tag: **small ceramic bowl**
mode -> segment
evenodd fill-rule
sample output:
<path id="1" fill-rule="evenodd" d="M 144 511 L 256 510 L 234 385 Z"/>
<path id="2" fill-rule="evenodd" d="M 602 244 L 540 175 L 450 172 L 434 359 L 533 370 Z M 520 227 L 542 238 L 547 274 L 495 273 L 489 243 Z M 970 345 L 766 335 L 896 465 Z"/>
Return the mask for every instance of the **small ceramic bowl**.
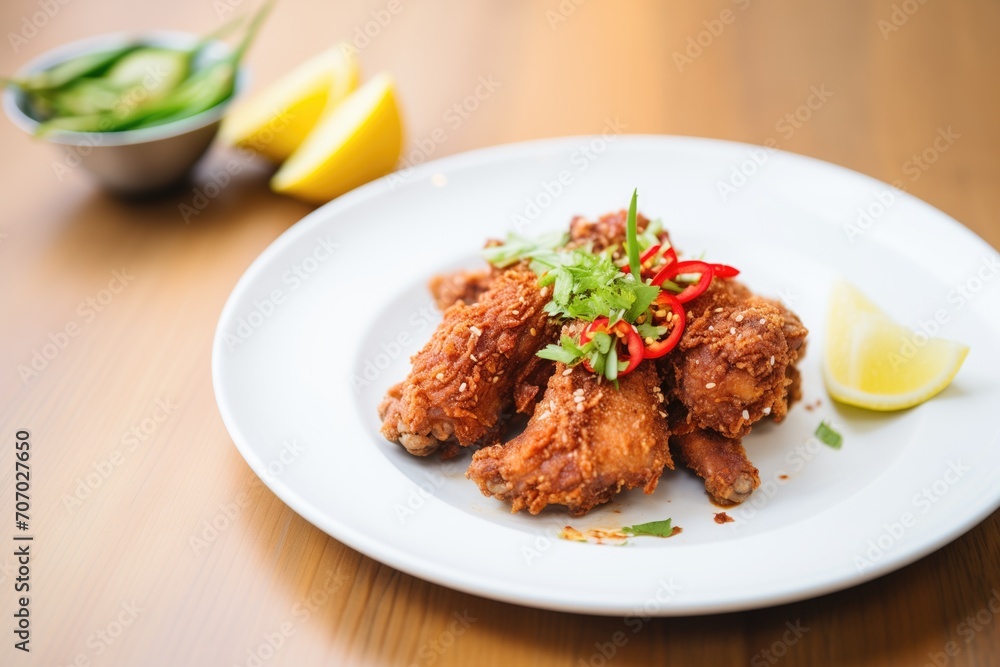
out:
<path id="1" fill-rule="evenodd" d="M 233 95 L 214 107 L 195 115 L 153 127 L 115 132 L 84 132 L 56 131 L 46 135 L 43 140 L 62 146 L 67 157 L 59 163 L 70 170 L 78 165 L 91 172 L 104 187 L 117 193 L 135 196 L 165 189 L 181 180 L 204 154 L 214 137 L 228 105 L 246 85 L 247 72 L 242 66 L 237 74 Z M 19 77 L 45 70 L 61 62 L 86 53 L 116 48 L 128 43 L 183 48 L 193 46 L 201 37 L 193 34 L 155 30 L 138 35 L 121 33 L 105 35 L 75 42 L 48 52 L 29 63 L 18 73 Z M 8 85 L 3 98 L 4 110 L 13 123 L 30 134 L 35 134 L 40 122 L 31 115 L 26 94 Z M 230 48 L 222 42 L 214 42 L 202 53 L 205 58 L 216 59 L 226 54 Z"/>

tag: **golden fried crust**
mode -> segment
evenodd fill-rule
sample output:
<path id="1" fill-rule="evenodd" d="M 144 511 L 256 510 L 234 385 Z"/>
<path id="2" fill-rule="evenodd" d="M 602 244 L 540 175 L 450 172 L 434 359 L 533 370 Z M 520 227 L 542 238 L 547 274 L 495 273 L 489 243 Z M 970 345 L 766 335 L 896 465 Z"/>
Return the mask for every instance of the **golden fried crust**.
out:
<path id="1" fill-rule="evenodd" d="M 621 210 L 616 212 L 603 215 L 596 220 L 590 220 L 582 216 L 577 216 L 572 219 L 570 225 L 570 237 L 567 247 L 571 248 L 589 246 L 595 252 L 601 252 L 613 246 L 618 246 L 620 250 L 612 255 L 617 258 L 622 256 L 621 251 L 626 243 L 627 217 L 627 210 Z M 650 221 L 644 216 L 637 213 L 636 224 L 638 233 L 644 232 Z M 665 231 L 660 234 L 661 241 L 670 241 Z"/>
<path id="2" fill-rule="evenodd" d="M 755 296 L 745 287 L 736 281 L 715 279 L 707 292 L 688 305 L 689 320 L 678 348 L 660 363 L 673 369 L 672 393 L 687 410 L 687 419 L 695 426 L 714 430 L 729 438 L 740 438 L 748 433 L 753 423 L 770 414 L 778 422 L 786 415 L 788 407 L 788 389 L 795 377 L 786 370 L 799 359 L 807 331 L 795 316 L 775 302 Z"/>
<path id="3" fill-rule="evenodd" d="M 482 295 L 488 290 L 499 271 L 491 267 L 482 269 L 458 271 L 454 273 L 437 275 L 429 281 L 428 288 L 438 307 L 442 311 L 459 302 L 470 305 L 476 303 Z"/>
<path id="4" fill-rule="evenodd" d="M 509 270 L 502 273 L 475 304 L 458 303 L 446 310 L 441 323 L 425 347 L 412 357 L 412 369 L 406 380 L 389 391 L 379 408 L 383 423 L 381 431 L 389 440 L 398 441 L 414 455 L 425 456 L 437 450 L 442 442 L 453 438 L 464 447 L 483 441 L 496 441 L 502 426 L 502 414 L 511 407 L 516 393 L 520 406 L 528 411 L 533 405 L 533 397 L 539 390 L 522 387 L 528 381 L 544 381 L 548 377 L 541 365 L 551 369 L 552 364 L 535 356 L 539 349 L 555 338 L 557 330 L 543 309 L 548 299 L 547 291 L 538 287 L 537 275 L 525 270 Z"/>
<path id="5" fill-rule="evenodd" d="M 704 479 L 706 490 L 716 503 L 722 505 L 732 505 L 740 503 L 747 499 L 760 484 L 760 480 L 757 468 L 748 460 L 746 452 L 739 439 L 729 439 L 715 432 L 702 429 L 698 429 L 686 434 L 673 436 L 671 440 L 671 449 L 680 461 Z"/>
<path id="6" fill-rule="evenodd" d="M 596 376 L 581 369 L 565 374 L 566 366 L 558 363 L 546 390 L 524 432 L 506 444 L 484 448 L 474 454 L 467 476 L 477 483 L 484 495 L 511 502 L 513 513 L 525 507 L 534 515 L 550 504 L 565 505 L 571 514 L 578 516 L 609 500 L 622 490 L 642 487 L 647 494 L 653 492 L 664 467 L 674 468 L 667 443 L 669 435 L 658 373 L 652 364 L 642 364 L 635 371 L 619 380 L 619 390 L 607 381 L 599 383 Z"/>

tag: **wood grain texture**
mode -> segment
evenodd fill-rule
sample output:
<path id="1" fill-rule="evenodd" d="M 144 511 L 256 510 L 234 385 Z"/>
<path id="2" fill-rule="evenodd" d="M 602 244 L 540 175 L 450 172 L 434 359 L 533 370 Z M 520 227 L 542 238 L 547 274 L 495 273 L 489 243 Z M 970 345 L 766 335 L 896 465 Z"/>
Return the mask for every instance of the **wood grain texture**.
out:
<path id="1" fill-rule="evenodd" d="M 251 163 L 187 225 L 177 209 L 233 155 L 217 147 L 189 186 L 156 203 L 123 202 L 104 195 L 78 169 L 61 179 L 52 166 L 59 153 L 2 122 L 0 227 L 0 433 L 6 443 L 20 427 L 32 432 L 36 531 L 33 652 L 27 657 L 10 648 L 12 556 L 0 554 L 0 663 L 7 665 L 547 665 L 926 665 L 952 641 L 959 651 L 940 665 L 1000 665 L 1000 623 L 992 616 L 969 636 L 960 624 L 984 608 L 1000 586 L 1000 516 L 995 514 L 952 544 L 896 573 L 844 592 L 768 609 L 711 617 L 651 620 L 634 633 L 620 619 L 545 612 L 488 601 L 420 581 L 364 557 L 310 526 L 260 484 L 233 447 L 214 404 L 209 354 L 216 320 L 230 289 L 255 256 L 310 208 L 266 191 L 266 167 Z M 833 162 L 906 187 L 1000 248 L 1000 124 L 1000 4 L 991 1 L 896 3 L 917 11 L 884 37 L 878 21 L 892 21 L 894 1 L 820 3 L 789 0 L 476 2 L 400 0 L 402 9 L 361 51 L 365 71 L 389 70 L 397 76 L 412 148 L 439 126 L 448 132 L 432 157 L 504 142 L 599 131 L 615 118 L 630 132 L 710 136 L 756 143 L 775 139 L 782 148 Z M 7 0 L 0 7 L 0 23 L 8 43 L 0 48 L 0 72 L 9 73 L 29 58 L 69 40 L 107 31 L 161 27 L 203 32 L 219 24 L 224 1 L 69 1 L 22 45 L 9 43 L 41 9 L 35 0 Z M 337 39 L 353 37 L 387 1 L 330 2 L 282 0 L 249 57 L 257 88 Z M 37 377 L 22 381 L 17 369 L 71 321 L 82 327 Z M 481 75 L 501 82 L 497 90 L 455 128 L 444 117 L 449 108 L 473 92 Z M 692 62 L 678 67 L 674 56 L 727 10 L 732 18 Z M 828 100 L 788 136 L 780 121 L 807 101 L 813 86 L 832 92 Z M 960 137 L 925 170 L 913 168 L 913 157 L 932 147 L 938 130 L 950 128 Z M 90 318 L 86 307 L 124 266 L 128 283 Z M 763 655 L 798 621 L 810 630 L 772 662 Z M 0 507 L 10 508 L 14 491 L 11 464 L 0 465 Z M 597 649 L 621 630 L 629 640 L 606 663 Z M 77 507 L 64 502 L 89 477 L 98 480 Z"/>

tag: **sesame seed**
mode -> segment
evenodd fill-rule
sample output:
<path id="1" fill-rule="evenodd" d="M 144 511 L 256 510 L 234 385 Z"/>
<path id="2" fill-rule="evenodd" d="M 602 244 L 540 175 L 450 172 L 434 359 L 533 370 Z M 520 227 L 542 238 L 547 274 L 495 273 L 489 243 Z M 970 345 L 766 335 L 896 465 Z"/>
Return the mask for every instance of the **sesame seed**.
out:
<path id="1" fill-rule="evenodd" d="M 540 290 L 540 294 L 543 298 L 544 297 L 548 295 L 548 286 L 544 287 Z"/>
<path id="2" fill-rule="evenodd" d="M 494 376 L 491 381 L 492 383 L 496 383 L 498 381 L 499 377 L 500 376 Z"/>
<path id="3" fill-rule="evenodd" d="M 481 336 L 483 331 L 474 325 L 469 327 L 470 332 L 477 336 Z"/>
<path id="4" fill-rule="evenodd" d="M 712 389 L 716 387 L 716 383 L 712 382 L 708 382 L 710 383 L 706 383 L 705 388 L 708 389 Z"/>
<path id="5" fill-rule="evenodd" d="M 736 329 L 735 327 L 731 327 L 730 330 L 730 334 L 736 335 Z"/>
<path id="6" fill-rule="evenodd" d="M 436 374 L 436 379 L 440 381 L 443 381 L 445 377 L 442 371 Z"/>
<path id="7" fill-rule="evenodd" d="M 571 368 L 566 368 L 562 373 L 563 376 L 567 376 L 571 374 L 573 371 L 573 369 Z"/>
<path id="8" fill-rule="evenodd" d="M 537 335 L 537 331 L 536 328 L 532 327 L 531 329 L 530 327 L 530 333 L 532 336 L 536 336 Z"/>
<path id="9" fill-rule="evenodd" d="M 478 359 L 475 354 L 470 354 L 470 359 L 474 362 L 478 362 Z"/>
<path id="10" fill-rule="evenodd" d="M 744 318 L 743 314 L 739 314 L 734 318 L 736 322 L 741 322 Z"/>
<path id="11" fill-rule="evenodd" d="M 763 409 L 763 413 L 765 416 L 770 414 L 771 412 L 771 407 L 766 407 Z"/>
<path id="12" fill-rule="evenodd" d="M 666 418 L 668 414 L 662 411 L 658 411 L 660 416 L 664 418 Z"/>
<path id="13" fill-rule="evenodd" d="M 581 396 L 585 393 L 583 388 L 578 388 L 573 392 L 575 397 L 576 396 Z"/>
<path id="14" fill-rule="evenodd" d="M 763 325 L 765 325 L 767 322 L 766 318 L 761 318 L 760 320 L 760 324 Z"/>
<path id="15" fill-rule="evenodd" d="M 748 420 L 750 419 L 749 411 L 745 409 L 742 411 L 742 415 L 743 419 Z"/>
<path id="16" fill-rule="evenodd" d="M 518 315 L 520 314 L 519 310 L 515 309 L 514 309 L 510 312 L 514 315 Z"/>
<path id="17" fill-rule="evenodd" d="M 658 394 L 657 397 L 659 403 L 663 403 L 665 401 L 665 397 L 661 394 Z"/>
<path id="18" fill-rule="evenodd" d="M 583 403 L 578 403 L 576 409 L 578 410 L 577 411 L 582 413 L 585 409 L 585 407 Z"/>
<path id="19" fill-rule="evenodd" d="M 584 396 L 575 396 L 573 400 L 577 403 L 582 403 L 586 400 Z"/>
<path id="20" fill-rule="evenodd" d="M 714 327 L 713 325 L 709 325 L 708 330 L 710 331 L 714 331 Z"/>
<path id="21" fill-rule="evenodd" d="M 724 309 L 721 307 L 717 307 L 714 311 L 715 313 L 719 313 L 723 312 Z"/>
<path id="22" fill-rule="evenodd" d="M 775 358 L 773 355 L 770 358 L 769 363 L 772 367 L 775 363 Z"/>
<path id="23" fill-rule="evenodd" d="M 466 382 L 462 382 L 459 387 L 459 392 L 464 392 L 467 388 L 467 384 Z"/>

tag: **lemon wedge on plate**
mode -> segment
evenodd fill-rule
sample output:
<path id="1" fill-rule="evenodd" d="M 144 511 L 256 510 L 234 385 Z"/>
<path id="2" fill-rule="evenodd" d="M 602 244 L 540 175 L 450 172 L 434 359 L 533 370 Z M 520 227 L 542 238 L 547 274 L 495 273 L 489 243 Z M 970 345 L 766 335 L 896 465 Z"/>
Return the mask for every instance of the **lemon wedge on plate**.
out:
<path id="1" fill-rule="evenodd" d="M 359 72 L 357 61 L 346 46 L 338 45 L 308 60 L 251 99 L 235 107 L 226 117 L 220 130 L 220 137 L 224 143 L 251 149 L 276 162 L 282 162 L 295 151 L 311 131 L 325 110 L 336 106 L 357 87 Z"/>
<path id="2" fill-rule="evenodd" d="M 832 397 L 841 402 L 872 410 L 887 411 L 908 408 L 928 400 L 949 385 L 958 372 L 969 350 L 965 344 L 938 338 L 931 338 L 922 332 L 914 332 L 896 323 L 853 286 L 843 282 L 835 288 L 830 306 L 823 369 L 827 388 Z"/>
<path id="3" fill-rule="evenodd" d="M 325 112 L 313 130 L 298 149 L 280 168 L 271 180 L 271 189 L 315 203 L 323 203 L 358 186 L 392 171 L 399 157 L 403 142 L 403 130 L 392 78 L 386 74 L 380 74 L 355 91 L 339 105 Z"/>

